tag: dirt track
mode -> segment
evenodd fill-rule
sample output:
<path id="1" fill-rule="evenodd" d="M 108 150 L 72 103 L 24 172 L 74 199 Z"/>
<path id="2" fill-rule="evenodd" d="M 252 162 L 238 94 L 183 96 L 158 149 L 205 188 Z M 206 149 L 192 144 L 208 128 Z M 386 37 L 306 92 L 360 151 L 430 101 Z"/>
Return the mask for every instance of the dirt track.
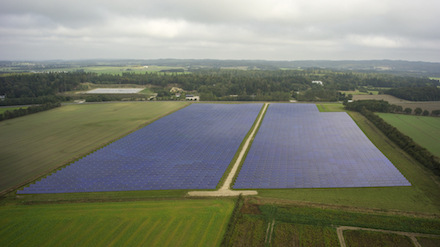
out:
<path id="1" fill-rule="evenodd" d="M 260 124 L 263 116 L 267 109 L 268 105 L 269 104 L 265 103 L 262 114 L 260 115 L 255 127 L 252 132 L 247 139 L 236 161 L 226 179 L 223 185 L 219 190 L 215 191 L 194 191 L 188 192 L 188 196 L 212 196 L 216 197 L 225 196 L 237 196 L 241 194 L 244 195 L 257 195 L 257 191 L 247 190 L 239 191 L 235 190 L 231 190 L 230 186 L 239 166 L 250 143 L 250 142 L 255 135 L 256 131 Z"/>

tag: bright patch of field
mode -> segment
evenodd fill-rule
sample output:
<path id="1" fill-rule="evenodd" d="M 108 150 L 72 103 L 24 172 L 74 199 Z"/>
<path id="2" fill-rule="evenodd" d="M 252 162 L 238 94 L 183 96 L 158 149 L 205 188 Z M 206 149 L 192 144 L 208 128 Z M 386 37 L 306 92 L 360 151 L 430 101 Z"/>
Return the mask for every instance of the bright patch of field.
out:
<path id="1" fill-rule="evenodd" d="M 62 106 L 48 111 L 42 112 L 0 122 L 0 171 L 0 190 L 13 186 L 47 170 L 65 163 L 73 158 L 90 151 L 130 131 L 135 129 L 153 119 L 176 110 L 188 104 L 183 102 L 125 102 L 123 103 L 87 104 Z"/>
<path id="2" fill-rule="evenodd" d="M 400 114 L 382 113 L 377 113 L 380 117 L 406 135 L 413 139 L 417 143 L 423 147 L 429 150 L 430 152 L 440 158 L 440 118 L 436 117 L 423 116 L 407 115 Z"/>
<path id="3" fill-rule="evenodd" d="M 290 200 L 339 205 L 344 205 L 365 208 L 391 209 L 407 211 L 440 213 L 440 186 L 432 180 L 436 178 L 420 164 L 415 161 L 396 146 L 364 117 L 360 113 L 354 112 L 349 112 L 350 116 L 354 119 L 357 124 L 367 136 L 378 148 L 399 170 L 408 180 L 413 185 L 410 187 L 366 188 L 314 189 L 288 189 L 258 190 L 258 195 L 262 197 L 286 199 Z"/>
<path id="4" fill-rule="evenodd" d="M 140 88 L 99 88 L 91 90 L 85 93 L 90 94 L 134 94 L 138 93 L 143 90 L 142 88 L 138 89 Z"/>
<path id="5" fill-rule="evenodd" d="M 5 112 L 8 111 L 12 111 L 17 109 L 17 110 L 21 108 L 25 109 L 29 107 L 0 107 L 0 114 Z"/>
<path id="6" fill-rule="evenodd" d="M 218 199 L 214 200 L 190 200 L 168 201 L 124 202 L 75 204 L 58 204 L 23 206 L 6 206 L 0 208 L 0 246 L 7 246 L 219 246 L 222 239 L 234 205 L 234 201 L 227 199 Z"/>
<path id="7" fill-rule="evenodd" d="M 419 107 L 423 110 L 428 110 L 431 114 L 432 110 L 436 110 L 440 109 L 440 101 L 431 101 L 425 102 L 421 101 L 415 102 L 417 101 L 409 101 L 402 99 L 389 95 L 354 95 L 352 100 L 382 100 L 387 101 L 391 104 L 393 104 L 398 105 L 403 107 L 403 109 L 407 108 L 411 108 L 413 111 L 418 107 Z"/>
<path id="8" fill-rule="evenodd" d="M 378 247 L 413 247 L 414 245 L 409 237 L 395 234 L 376 232 L 368 231 L 364 231 L 348 230 L 344 231 L 344 235 L 345 241 L 348 247 L 369 247 L 373 246 Z"/>
<path id="9" fill-rule="evenodd" d="M 370 95 L 371 92 L 374 95 L 378 95 L 378 91 L 376 90 L 367 90 L 367 92 L 361 92 L 358 90 L 354 90 L 356 91 L 340 91 L 338 92 L 345 93 L 346 95 L 350 94 L 355 95 Z"/>
<path id="10" fill-rule="evenodd" d="M 324 103 L 320 104 L 316 104 L 317 107 L 320 112 L 344 112 L 346 111 L 343 104 L 339 103 Z"/>

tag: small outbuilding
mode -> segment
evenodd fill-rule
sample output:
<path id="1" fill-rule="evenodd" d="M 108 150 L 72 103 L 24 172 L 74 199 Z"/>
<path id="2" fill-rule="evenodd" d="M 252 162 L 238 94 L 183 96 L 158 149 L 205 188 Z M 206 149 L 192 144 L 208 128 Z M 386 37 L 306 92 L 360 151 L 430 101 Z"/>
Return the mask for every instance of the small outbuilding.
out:
<path id="1" fill-rule="evenodd" d="M 186 95 L 186 100 L 195 101 L 200 101 L 200 96 L 188 95 Z"/>

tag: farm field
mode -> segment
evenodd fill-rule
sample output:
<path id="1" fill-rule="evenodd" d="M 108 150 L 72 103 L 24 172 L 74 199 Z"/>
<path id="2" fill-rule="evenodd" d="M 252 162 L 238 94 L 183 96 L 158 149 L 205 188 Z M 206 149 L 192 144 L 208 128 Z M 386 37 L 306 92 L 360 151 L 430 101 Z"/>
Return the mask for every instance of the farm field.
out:
<path id="1" fill-rule="evenodd" d="M 440 158 L 440 118 L 436 117 L 423 116 L 407 115 L 400 114 L 382 113 L 375 113 L 380 117 L 403 133 L 411 138 L 417 143 L 423 147 L 429 150 L 430 152 Z"/>
<path id="2" fill-rule="evenodd" d="M 355 226 L 365 228 L 404 232 L 409 234 L 413 233 L 439 235 L 440 220 L 434 216 L 430 218 L 417 218 L 374 212 L 347 211 L 341 208 L 333 207 L 333 208 L 317 204 L 303 204 L 290 201 L 264 200 L 255 196 L 255 198 L 244 198 L 239 213 L 232 216 L 236 223 L 235 227 L 228 240 L 231 246 L 331 246 L 341 246 L 338 239 L 337 230 L 338 226 Z M 361 231 L 344 230 L 343 232 L 347 246 L 397 246 L 395 245 L 380 245 L 381 240 L 387 243 L 391 243 L 395 240 L 401 240 L 400 236 L 395 237 L 391 234 L 374 232 L 369 236 L 370 231 L 365 234 L 356 234 Z M 425 240 L 432 242 L 438 240 L 433 237 Z M 376 244 L 365 245 L 361 244 L 369 241 Z M 403 236 L 403 241 L 407 240 Z"/>
<path id="3" fill-rule="evenodd" d="M 344 235 L 345 241 L 348 247 L 366 247 L 371 246 L 382 247 L 413 247 L 414 245 L 409 237 L 395 234 L 390 234 L 377 232 L 348 230 L 349 231 L 344 231 Z"/>
<path id="4" fill-rule="evenodd" d="M 51 69 L 33 70 L 39 72 L 63 72 L 65 71 L 70 72 L 74 72 L 78 70 L 84 70 L 84 72 L 94 72 L 98 74 L 117 74 L 122 75 L 122 73 L 131 73 L 144 74 L 147 72 L 157 72 L 161 70 L 178 69 L 185 69 L 182 67 L 178 67 L 160 66 L 152 65 L 147 68 L 143 68 L 143 66 L 95 66 L 83 67 L 67 68 Z M 21 70 L 11 70 L 11 72 L 21 72 Z"/>
<path id="5" fill-rule="evenodd" d="M 234 199 L 210 199 L 208 200 L 181 200 L 129 202 L 85 203 L 36 205 L 28 206 L 8 206 L 0 207 L 0 246 L 7 246 L 219 246 L 234 206 Z"/>
<path id="6" fill-rule="evenodd" d="M 413 111 L 418 107 L 419 107 L 423 110 L 427 110 L 432 113 L 432 110 L 436 110 L 440 109 L 440 101 L 429 101 L 425 102 L 419 101 L 420 102 L 414 101 L 409 101 L 402 99 L 389 95 L 353 95 L 353 100 L 382 100 L 387 101 L 391 104 L 393 104 L 398 105 L 403 107 L 403 109 L 407 108 L 411 108 Z"/>
<path id="7" fill-rule="evenodd" d="M 73 159 L 93 150 L 116 138 L 121 137 L 154 119 L 188 105 L 184 102 L 125 102 L 122 103 L 84 104 L 76 105 L 69 105 L 46 111 L 0 122 L 0 137 L 1 141 L 0 148 L 0 167 L 2 171 L 0 175 L 0 191 L 7 188 L 55 167 L 65 164 Z"/>

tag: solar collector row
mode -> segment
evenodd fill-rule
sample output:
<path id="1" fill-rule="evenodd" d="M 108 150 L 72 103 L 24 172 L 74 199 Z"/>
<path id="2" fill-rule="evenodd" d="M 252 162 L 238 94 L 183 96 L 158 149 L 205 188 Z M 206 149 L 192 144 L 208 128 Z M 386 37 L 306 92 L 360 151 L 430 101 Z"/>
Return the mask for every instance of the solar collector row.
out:
<path id="1" fill-rule="evenodd" d="M 214 189 L 230 163 L 243 139 L 253 124 L 263 104 L 193 104 L 172 114 L 160 119 L 141 129 L 83 158 L 18 192 L 18 194 L 35 193 L 57 193 L 80 192 L 142 190 L 177 189 Z"/>
<path id="2" fill-rule="evenodd" d="M 271 104 L 262 123 L 235 183 L 233 187 L 237 189 L 252 188 L 305 188 L 399 186 L 407 186 L 411 185 L 386 157 L 375 147 L 346 113 L 320 113 L 314 104 Z"/>

